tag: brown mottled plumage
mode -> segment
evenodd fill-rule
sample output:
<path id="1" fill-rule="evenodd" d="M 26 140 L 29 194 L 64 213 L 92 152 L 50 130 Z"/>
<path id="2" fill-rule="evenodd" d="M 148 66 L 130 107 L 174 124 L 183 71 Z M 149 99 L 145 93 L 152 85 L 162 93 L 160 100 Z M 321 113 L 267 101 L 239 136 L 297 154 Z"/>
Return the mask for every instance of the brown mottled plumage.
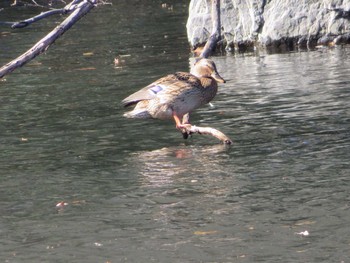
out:
<path id="1" fill-rule="evenodd" d="M 122 102 L 125 107 L 136 104 L 135 108 L 131 111 L 124 114 L 125 117 L 132 118 L 146 118 L 169 119 L 174 118 L 177 128 L 180 129 L 184 126 L 181 120 L 184 115 L 209 102 L 214 98 L 217 92 L 217 82 L 225 83 L 225 81 L 218 73 L 215 65 L 213 61 L 208 59 L 203 58 L 196 63 L 191 73 L 179 72 L 169 75 L 158 80 L 127 97 Z"/>

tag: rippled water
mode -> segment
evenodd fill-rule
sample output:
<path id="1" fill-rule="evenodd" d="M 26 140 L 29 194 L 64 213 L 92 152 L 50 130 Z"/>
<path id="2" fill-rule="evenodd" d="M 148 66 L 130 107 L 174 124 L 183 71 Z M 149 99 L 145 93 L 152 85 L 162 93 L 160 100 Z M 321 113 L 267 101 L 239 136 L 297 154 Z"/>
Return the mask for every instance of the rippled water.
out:
<path id="1" fill-rule="evenodd" d="M 131 6 L 123 2 L 104 9 L 97 9 L 64 36 L 45 54 L 27 66 L 6 77 L 6 81 L 0 82 L 0 164 L 1 168 L 0 199 L 0 256 L 3 262 L 346 262 L 349 258 L 349 187 L 350 61 L 349 47 L 270 55 L 260 54 L 214 57 L 220 73 L 229 81 L 221 86 L 212 108 L 204 107 L 193 114 L 192 123 L 219 128 L 234 140 L 233 147 L 225 147 L 213 138 L 197 135 L 184 142 L 172 122 L 127 120 L 119 103 L 125 96 L 164 75 L 179 70 L 188 70 L 190 56 L 185 34 L 186 6 L 176 4 L 173 10 L 163 9 L 156 3 L 139 7 L 132 6 L 134 15 L 125 9 Z M 28 48 L 29 41 L 15 47 L 6 45 L 24 37 L 17 31 L 0 38 L 0 50 L 8 49 L 6 57 L 13 57 Z M 50 27 L 41 24 L 25 30 L 25 37 L 35 30 L 33 41 Z M 122 64 L 115 68 L 113 61 L 117 56 Z M 57 208 L 59 201 L 69 204 Z M 1 57 L 2 64 L 8 60 Z"/>

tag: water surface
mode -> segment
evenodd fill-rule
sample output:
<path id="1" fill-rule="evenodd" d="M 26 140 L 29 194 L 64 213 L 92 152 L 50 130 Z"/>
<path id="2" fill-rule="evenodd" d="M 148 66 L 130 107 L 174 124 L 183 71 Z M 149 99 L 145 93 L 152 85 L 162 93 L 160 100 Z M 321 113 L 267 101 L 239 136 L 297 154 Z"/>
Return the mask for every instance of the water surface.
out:
<path id="1" fill-rule="evenodd" d="M 213 138 L 197 135 L 185 141 L 175 128 L 174 122 L 129 120 L 122 117 L 124 110 L 119 103 L 124 97 L 165 74 L 188 70 L 191 58 L 185 34 L 187 5 L 175 4 L 172 10 L 164 9 L 156 0 L 140 6 L 140 1 L 124 1 L 105 8 L 95 9 L 59 40 L 44 55 L 8 76 L 0 84 L 0 164 L 1 168 L 0 185 L 0 258 L 5 262 L 346 262 L 349 258 L 349 186 L 349 150 L 350 51 L 348 47 L 282 54 L 255 54 L 218 56 L 214 57 L 220 73 L 228 82 L 222 85 L 212 107 L 202 107 L 191 117 L 194 124 L 219 128 L 234 140 L 233 147 L 225 147 Z M 1 64 L 21 53 L 53 27 L 42 23 L 26 29 L 13 31 L 0 37 Z M 114 58 L 120 59 L 120 65 L 114 66 Z M 69 205 L 57 208 L 59 201 Z M 308 230 L 309 236 L 299 235 Z"/>

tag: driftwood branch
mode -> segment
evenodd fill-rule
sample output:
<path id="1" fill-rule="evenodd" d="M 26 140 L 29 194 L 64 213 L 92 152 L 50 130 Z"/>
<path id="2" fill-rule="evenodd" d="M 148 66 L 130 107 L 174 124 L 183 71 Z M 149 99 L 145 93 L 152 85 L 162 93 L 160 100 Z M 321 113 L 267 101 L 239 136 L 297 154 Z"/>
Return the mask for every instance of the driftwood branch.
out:
<path id="1" fill-rule="evenodd" d="M 209 127 L 201 127 L 189 124 L 187 124 L 186 123 L 185 128 L 183 128 L 181 132 L 183 133 L 185 139 L 186 138 L 188 137 L 184 134 L 189 135 L 194 133 L 210 135 L 215 137 L 221 141 L 223 143 L 229 145 L 233 143 L 231 139 L 219 130 Z"/>
<path id="2" fill-rule="evenodd" d="M 12 29 L 18 28 L 22 28 L 27 26 L 31 24 L 47 17 L 52 15 L 61 14 L 63 15 L 68 13 L 69 12 L 65 9 L 64 8 L 60 9 L 56 9 L 45 12 L 42 13 L 36 16 L 22 21 L 16 22 L 7 22 L 7 24 L 10 24 Z"/>
<path id="3" fill-rule="evenodd" d="M 59 9 L 55 9 L 44 12 L 43 12 L 40 14 L 31 18 L 22 21 L 16 22 L 7 22 L 7 24 L 11 24 L 11 28 L 22 28 L 27 26 L 33 23 L 50 16 L 60 14 L 60 15 L 64 15 L 70 13 L 76 9 L 78 5 L 78 3 L 82 0 L 74 0 L 63 8 Z"/>
<path id="4" fill-rule="evenodd" d="M 48 3 L 48 0 L 46 0 L 46 3 L 45 2 L 44 0 L 39 1 L 37 0 L 11 0 L 14 2 L 10 5 L 13 6 L 22 6 L 22 5 L 30 7 L 39 7 L 46 8 L 46 6 L 43 6 Z M 66 4 L 65 1 L 66 0 L 55 0 L 57 3 L 58 1 L 63 3 Z M 37 3 L 39 2 L 43 3 L 41 4 Z"/>
<path id="5" fill-rule="evenodd" d="M 22 66 L 40 54 L 46 51 L 49 47 L 58 38 L 73 26 L 76 22 L 90 11 L 97 4 L 99 0 L 79 0 L 81 1 L 78 5 L 76 0 L 75 0 L 66 7 L 70 8 L 74 5 L 74 10 L 69 17 L 68 17 L 58 26 L 38 42 L 31 48 L 26 52 L 17 58 L 13 60 L 4 66 L 0 68 L 0 78 L 13 71 L 17 68 Z"/>
<path id="6" fill-rule="evenodd" d="M 208 58 L 213 52 L 215 49 L 217 44 L 221 37 L 221 28 L 220 7 L 220 0 L 212 0 L 211 14 L 212 22 L 212 30 L 211 34 L 202 51 L 200 55 L 200 57 L 204 58 Z"/>

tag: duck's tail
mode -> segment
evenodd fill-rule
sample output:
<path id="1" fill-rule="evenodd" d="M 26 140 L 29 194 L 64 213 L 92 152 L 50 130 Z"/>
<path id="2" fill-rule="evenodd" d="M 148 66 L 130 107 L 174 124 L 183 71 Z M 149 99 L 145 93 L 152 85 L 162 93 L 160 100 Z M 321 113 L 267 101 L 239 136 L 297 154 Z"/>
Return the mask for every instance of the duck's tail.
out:
<path id="1" fill-rule="evenodd" d="M 152 118 L 152 117 L 146 109 L 134 109 L 134 110 L 127 112 L 123 115 L 124 117 L 128 118 L 132 118 L 145 119 Z"/>

